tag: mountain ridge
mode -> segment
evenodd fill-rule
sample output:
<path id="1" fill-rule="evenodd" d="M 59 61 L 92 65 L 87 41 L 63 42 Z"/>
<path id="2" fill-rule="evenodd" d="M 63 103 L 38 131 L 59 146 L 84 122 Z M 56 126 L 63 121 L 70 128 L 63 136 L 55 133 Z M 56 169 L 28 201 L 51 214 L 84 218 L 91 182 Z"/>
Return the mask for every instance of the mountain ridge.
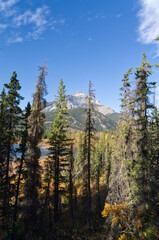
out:
<path id="1" fill-rule="evenodd" d="M 86 108 L 87 106 L 86 100 L 88 96 L 83 92 L 81 92 L 79 91 L 72 95 L 67 95 L 67 99 L 68 105 L 67 103 L 68 109 L 81 108 Z M 95 110 L 105 115 L 115 113 L 115 111 L 111 108 L 105 105 L 102 105 L 99 100 L 96 100 L 95 98 L 94 103 Z M 43 111 L 44 112 L 48 112 L 55 111 L 56 109 L 55 101 L 51 101 L 53 102 L 48 102 L 46 106 Z"/>
<path id="2" fill-rule="evenodd" d="M 95 125 L 95 129 L 98 131 L 102 131 L 110 129 L 116 129 L 117 122 L 116 121 L 112 119 L 111 115 L 114 115 L 114 113 L 112 114 L 105 115 L 97 111 L 94 111 L 93 116 L 94 114 Z M 84 125 L 86 117 L 86 112 L 84 108 L 76 108 L 72 109 L 69 109 L 68 114 L 70 117 L 70 124 L 71 128 L 77 130 L 81 130 L 81 132 L 84 128 Z M 45 112 L 45 115 L 46 119 L 45 124 L 46 132 L 49 132 L 50 128 L 51 129 L 56 113 L 55 115 L 55 111 L 50 111 L 52 112 Z"/>
<path id="3" fill-rule="evenodd" d="M 83 130 L 84 125 L 86 117 L 86 112 L 85 110 L 87 106 L 86 98 L 87 100 L 88 96 L 83 92 L 76 92 L 75 94 L 71 95 L 67 95 L 67 99 L 68 105 L 67 103 L 68 109 L 68 113 L 70 117 L 70 125 L 72 129 L 81 130 Z M 95 129 L 98 131 L 103 131 L 107 129 L 115 129 L 119 118 L 120 114 L 115 112 L 113 109 L 107 106 L 101 104 L 99 100 L 95 99 L 94 102 L 94 109 Z M 55 117 L 55 112 L 56 108 L 55 101 L 51 101 L 53 102 L 48 102 L 46 106 L 43 111 L 45 114 L 46 118 L 45 125 L 47 133 L 51 128 Z"/>

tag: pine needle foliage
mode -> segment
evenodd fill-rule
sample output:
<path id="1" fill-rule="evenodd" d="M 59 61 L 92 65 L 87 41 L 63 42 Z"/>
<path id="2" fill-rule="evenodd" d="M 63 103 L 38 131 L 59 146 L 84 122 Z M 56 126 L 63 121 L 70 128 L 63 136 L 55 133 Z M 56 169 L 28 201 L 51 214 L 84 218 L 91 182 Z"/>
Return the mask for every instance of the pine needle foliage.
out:
<path id="1" fill-rule="evenodd" d="M 4 204 L 4 198 L 5 190 L 4 185 L 5 187 L 6 168 L 7 149 L 7 137 L 6 133 L 7 129 L 6 122 L 7 116 L 7 112 L 6 93 L 4 87 L 3 90 L 0 96 L 0 230 L 2 239 L 4 239 L 6 236 L 6 232 L 3 231 L 3 225 L 4 227 L 3 221 L 5 216 L 4 215 L 4 208 L 3 210 Z"/>
<path id="2" fill-rule="evenodd" d="M 62 195 L 66 193 L 65 189 L 63 184 L 66 184 L 67 182 L 66 172 L 68 169 L 69 164 L 68 157 L 70 153 L 70 143 L 71 139 L 68 137 L 69 121 L 67 103 L 66 94 L 66 90 L 62 78 L 60 81 L 55 102 L 57 109 L 55 113 L 56 115 L 49 138 L 50 148 L 49 161 L 51 165 L 53 181 L 54 183 L 54 221 L 57 225 L 59 222 L 59 212 L 60 202 Z"/>
<path id="3" fill-rule="evenodd" d="M 41 168 L 39 163 L 39 159 L 41 154 L 38 144 L 41 139 L 44 132 L 44 121 L 45 117 L 43 113 L 41 112 L 44 107 L 46 102 L 44 98 L 47 92 L 46 89 L 45 78 L 47 74 L 46 69 L 46 65 L 42 65 L 44 66 L 40 67 L 39 75 L 36 86 L 36 90 L 33 96 L 33 104 L 30 115 L 28 119 L 28 126 L 29 124 L 28 133 L 28 147 L 26 163 L 27 173 L 27 178 L 25 184 L 25 204 L 24 215 L 26 238 L 27 240 L 31 239 L 38 240 L 39 228 L 39 207 L 40 207 L 38 190 L 40 189 L 41 185 Z"/>
<path id="4" fill-rule="evenodd" d="M 31 105 L 29 101 L 28 103 L 24 113 L 22 113 L 21 126 L 22 130 L 21 131 L 21 142 L 16 150 L 16 152 L 20 154 L 21 155 L 20 158 L 17 158 L 18 166 L 16 170 L 17 170 L 17 181 L 15 184 L 16 191 L 15 196 L 15 200 L 13 214 L 13 219 L 12 236 L 13 240 L 16 239 L 16 226 L 18 214 L 18 206 L 19 196 L 21 188 L 21 182 L 24 177 L 24 165 L 26 157 L 27 150 L 28 134 L 28 127 L 29 129 L 28 122 L 28 118 L 31 113 Z"/>
<path id="5" fill-rule="evenodd" d="M 150 138 L 151 140 L 150 131 L 150 121 L 152 116 L 153 110 L 153 105 L 150 101 L 151 92 L 151 88 L 154 88 L 156 82 L 150 82 L 149 79 L 152 73 L 152 66 L 147 62 L 146 58 L 146 54 L 143 54 L 142 62 L 140 67 L 136 69 L 135 75 L 136 79 L 136 88 L 135 92 L 136 94 L 135 101 L 136 99 L 135 114 L 135 122 L 137 138 L 137 156 L 138 160 L 134 167 L 134 175 L 137 186 L 136 191 L 136 196 L 140 204 L 143 203 L 143 207 L 146 209 L 151 202 L 150 191 L 151 191 L 150 187 L 151 171 L 153 171 L 153 163 L 150 154 Z"/>
<path id="6" fill-rule="evenodd" d="M 95 96 L 94 91 L 92 88 L 92 83 L 93 82 L 89 81 L 89 92 L 88 96 L 86 100 L 87 102 L 86 115 L 86 119 L 84 127 L 84 160 L 83 164 L 84 186 L 84 192 L 86 205 L 85 206 L 87 213 L 86 212 L 86 217 L 89 227 L 91 224 L 91 188 L 90 184 L 91 178 L 91 156 L 92 140 L 95 139 L 95 131 L 94 108 L 94 102 Z"/>
<path id="7" fill-rule="evenodd" d="M 14 186 L 13 181 L 15 176 L 14 175 L 12 171 L 11 165 L 13 158 L 13 144 L 18 138 L 20 134 L 18 127 L 21 118 L 19 114 L 21 114 L 22 110 L 19 106 L 20 102 L 23 98 L 20 94 L 19 92 L 21 88 L 19 81 L 17 78 L 17 75 L 15 71 L 14 71 L 11 78 L 9 83 L 8 84 L 4 84 L 5 87 L 8 91 L 6 95 L 6 110 L 5 123 L 6 127 L 4 127 L 6 140 L 6 148 L 5 169 L 5 177 L 4 188 L 3 209 L 3 222 L 5 230 L 9 234 L 10 229 L 11 217 L 12 213 L 11 204 L 11 198 L 13 197 L 14 193 Z"/>
<path id="8" fill-rule="evenodd" d="M 158 111 L 153 102 L 152 91 L 155 87 L 156 83 L 149 80 L 152 74 L 153 66 L 147 61 L 145 53 L 143 57 L 140 67 L 136 68 L 135 75 L 135 88 L 132 87 L 129 80 L 129 77 L 132 73 L 131 68 L 124 76 L 123 81 L 122 94 L 122 104 L 121 106 L 123 111 L 122 116 L 118 124 L 118 127 L 114 137 L 114 143 L 112 157 L 111 179 L 109 185 L 110 190 L 106 199 L 106 205 L 105 209 L 110 215 L 113 208 L 113 206 L 117 215 L 118 210 L 115 207 L 120 206 L 125 202 L 128 206 L 128 210 L 126 214 L 126 218 L 119 221 L 115 218 L 111 229 L 113 235 L 119 234 L 120 235 L 119 239 L 157 239 L 158 236 L 157 231 L 159 230 L 158 211 L 158 178 L 158 155 L 159 151 L 158 150 Z M 106 221 L 110 223 L 110 217 Z M 119 225 L 115 227 L 115 223 Z"/>

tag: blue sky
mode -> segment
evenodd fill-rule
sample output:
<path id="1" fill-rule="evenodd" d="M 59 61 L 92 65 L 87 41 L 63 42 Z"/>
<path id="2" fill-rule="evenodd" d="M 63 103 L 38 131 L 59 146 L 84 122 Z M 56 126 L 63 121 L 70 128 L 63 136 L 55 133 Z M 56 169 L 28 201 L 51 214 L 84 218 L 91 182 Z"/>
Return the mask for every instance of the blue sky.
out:
<path id="1" fill-rule="evenodd" d="M 25 98 L 20 105 L 23 109 L 28 101 L 32 101 L 32 96 L 35 90 L 35 86 L 38 74 L 38 66 L 42 65 L 46 59 L 48 68 L 48 76 L 46 79 L 48 90 L 47 101 L 53 101 L 56 94 L 59 81 L 62 76 L 66 86 L 67 94 L 72 94 L 78 91 L 88 92 L 88 82 L 91 80 L 96 91 L 96 97 L 101 103 L 111 107 L 116 111 L 120 111 L 120 98 L 119 91 L 123 74 L 131 67 L 135 67 L 139 66 L 142 58 L 142 53 L 146 52 L 148 60 L 152 64 L 159 63 L 159 44 L 154 40 L 159 34 L 159 1 L 157 0 L 89 0 L 29 0 L 0 0 L 0 47 L 2 48 L 0 52 L 0 91 L 3 87 L 3 84 L 9 82 L 13 71 L 16 71 L 22 87 L 21 93 Z M 153 81 L 158 81 L 159 75 L 157 71 L 153 76 Z M 156 101 L 159 101 L 159 89 L 156 90 L 158 95 Z"/>

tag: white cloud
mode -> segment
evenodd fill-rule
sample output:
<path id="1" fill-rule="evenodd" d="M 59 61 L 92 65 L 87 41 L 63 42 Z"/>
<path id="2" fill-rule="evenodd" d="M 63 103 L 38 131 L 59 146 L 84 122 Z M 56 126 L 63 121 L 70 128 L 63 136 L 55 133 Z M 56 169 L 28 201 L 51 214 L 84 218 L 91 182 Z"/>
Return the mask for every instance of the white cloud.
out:
<path id="1" fill-rule="evenodd" d="M 37 28 L 38 27 L 39 27 L 46 24 L 47 22 L 47 17 L 49 13 L 49 10 L 47 6 L 43 6 L 40 8 L 38 8 L 34 11 L 36 12 L 33 12 L 29 10 L 26 11 L 22 14 L 14 17 L 13 21 L 14 21 L 17 26 L 25 25 L 30 24 L 35 24 Z"/>
<path id="2" fill-rule="evenodd" d="M 159 37 L 159 0 L 140 0 L 141 5 L 141 9 L 138 14 L 139 22 L 140 24 L 138 30 L 139 35 L 138 40 L 143 43 L 145 44 L 156 43 L 155 40 L 158 35 Z"/>
<path id="3" fill-rule="evenodd" d="M 58 19 L 60 20 L 58 21 L 60 25 L 61 23 L 61 25 L 65 24 L 65 20 L 66 21 L 64 18 L 61 18 L 62 19 Z M 56 21 L 56 20 L 55 19 L 55 21 Z"/>
<path id="4" fill-rule="evenodd" d="M 26 25 L 28 22 L 28 20 L 31 15 L 31 11 L 29 10 L 26 11 L 22 14 L 15 17 L 14 18 L 13 20 L 14 22 L 17 26 Z"/>
<path id="5" fill-rule="evenodd" d="M 88 18 L 88 21 L 91 21 L 99 19 L 103 19 L 103 20 L 107 17 L 105 15 L 101 14 L 95 14 L 95 15 Z"/>
<path id="6" fill-rule="evenodd" d="M 13 17 L 18 14 L 18 10 L 15 6 L 14 8 L 11 8 L 7 10 L 4 12 L 4 16 L 7 18 Z"/>
<path id="7" fill-rule="evenodd" d="M 37 8 L 35 12 L 36 13 L 32 15 L 30 19 L 31 24 L 32 23 L 35 23 L 37 27 L 41 27 L 39 26 L 44 25 L 48 22 L 47 21 L 45 17 L 46 16 L 49 14 L 49 11 L 47 6 L 43 6 L 42 8 Z"/>
<path id="8" fill-rule="evenodd" d="M 9 38 L 7 41 L 8 44 L 14 43 L 23 42 L 23 38 L 18 36 L 14 36 L 16 37 Z"/>
<path id="9" fill-rule="evenodd" d="M 42 26 L 37 29 L 31 32 L 28 32 L 27 37 L 28 39 L 33 38 L 35 40 L 37 40 L 39 37 L 46 29 L 44 26 Z"/>
<path id="10" fill-rule="evenodd" d="M 116 18 L 119 18 L 123 15 L 120 13 L 116 15 Z"/>
<path id="11" fill-rule="evenodd" d="M 7 24 L 0 24 L 0 29 L 3 30 L 7 28 Z"/>
<path id="12" fill-rule="evenodd" d="M 48 6 L 44 5 L 33 10 L 29 8 L 24 11 L 24 10 L 17 5 L 17 3 L 21 0 L 11 0 L 3 1 L 5 0 L 0 0 L 0 10 L 1 18 L 0 29 L 0 33 L 4 33 L 5 35 L 5 30 L 7 27 L 7 35 L 9 36 L 8 39 L 7 43 L 12 43 L 21 42 L 28 39 L 32 39 L 36 40 L 37 39 L 41 36 L 43 32 L 49 29 L 57 32 L 56 26 L 58 27 L 64 25 L 65 23 L 65 19 L 61 17 L 56 19 L 52 17 L 50 17 L 50 10 Z M 18 37 L 17 34 L 23 35 L 21 36 L 23 37 Z"/>
<path id="13" fill-rule="evenodd" d="M 6 11 L 7 10 L 13 6 L 20 1 L 18 0 L 10 0 L 4 1 L 0 0 L 0 11 L 3 12 L 1 11 Z"/>

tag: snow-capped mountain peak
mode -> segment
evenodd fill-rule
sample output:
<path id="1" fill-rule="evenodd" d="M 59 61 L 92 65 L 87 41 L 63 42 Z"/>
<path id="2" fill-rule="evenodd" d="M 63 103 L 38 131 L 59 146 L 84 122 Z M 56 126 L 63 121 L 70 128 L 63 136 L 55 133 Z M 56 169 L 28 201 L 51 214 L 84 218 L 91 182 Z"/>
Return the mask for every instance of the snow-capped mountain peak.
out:
<path id="1" fill-rule="evenodd" d="M 85 96 L 87 95 L 83 92 L 77 91 L 79 92 L 77 92 L 71 96 L 79 97 L 80 96 Z"/>
<path id="2" fill-rule="evenodd" d="M 78 108 L 83 107 L 81 108 L 86 108 L 87 106 L 86 100 L 87 96 L 84 92 L 80 92 L 80 91 L 72 95 L 68 95 L 67 97 L 68 105 L 68 109 Z M 109 114 L 114 113 L 114 110 L 109 107 L 105 106 L 106 105 L 101 105 L 101 104 L 97 99 L 96 101 L 95 99 L 94 104 L 96 111 L 103 113 L 105 115 Z M 42 111 L 47 112 L 48 112 L 56 110 L 56 105 L 55 107 L 54 101 L 52 102 L 48 102 L 46 108 Z"/>

